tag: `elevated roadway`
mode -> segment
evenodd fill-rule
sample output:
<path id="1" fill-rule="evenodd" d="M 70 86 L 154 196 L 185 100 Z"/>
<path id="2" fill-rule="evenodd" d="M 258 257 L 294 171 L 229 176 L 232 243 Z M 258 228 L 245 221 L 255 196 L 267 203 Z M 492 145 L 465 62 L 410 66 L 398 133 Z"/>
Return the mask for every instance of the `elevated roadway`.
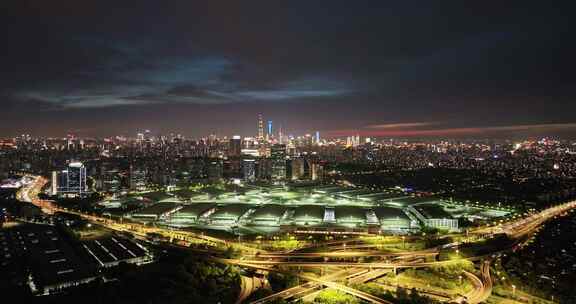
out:
<path id="1" fill-rule="evenodd" d="M 421 257 L 437 255 L 441 247 L 420 251 L 412 251 L 393 253 L 388 253 L 375 250 L 362 251 L 357 249 L 369 249 L 379 248 L 378 244 L 359 244 L 362 240 L 358 239 L 341 240 L 319 245 L 328 248 L 341 245 L 350 250 L 313 253 L 306 253 L 301 250 L 295 250 L 291 252 L 269 252 L 240 244 L 191 232 L 151 226 L 137 223 L 119 223 L 103 217 L 60 208 L 51 202 L 39 199 L 38 195 L 47 182 L 43 177 L 36 177 L 32 184 L 22 188 L 18 194 L 18 199 L 32 203 L 48 213 L 61 212 L 77 215 L 87 220 L 117 231 L 127 232 L 139 236 L 145 236 L 150 233 L 155 233 L 173 239 L 196 241 L 227 246 L 233 246 L 246 252 L 256 253 L 252 257 L 266 260 L 220 260 L 223 262 L 249 268 L 260 269 L 270 271 L 280 271 L 274 266 L 315 267 L 327 267 L 348 268 L 320 278 L 298 275 L 302 279 L 309 282 L 284 293 L 279 297 L 289 297 L 300 293 L 304 294 L 310 290 L 322 286 L 332 288 L 348 293 L 371 303 L 390 303 L 374 296 L 335 282 L 351 275 L 354 282 L 361 282 L 383 274 L 391 269 L 406 268 L 419 268 L 446 265 L 454 261 L 435 261 L 431 262 L 421 261 L 407 262 L 397 261 L 393 263 L 385 262 L 374 262 L 370 263 L 356 262 L 329 262 L 299 261 L 284 261 L 290 258 L 305 259 L 310 258 L 385 257 Z M 545 222 L 572 209 L 576 208 L 576 200 L 540 211 L 524 218 L 497 226 L 473 229 L 468 232 L 474 234 L 483 234 L 506 233 L 510 238 L 518 239 L 534 232 Z M 471 273 L 465 273 L 466 277 L 471 280 L 475 287 L 473 291 L 466 295 L 466 301 L 473 303 L 481 303 L 489 297 L 492 289 L 492 281 L 490 275 L 490 260 L 482 261 L 480 272 L 481 278 Z M 465 258 L 471 261 L 484 260 L 487 256 Z"/>

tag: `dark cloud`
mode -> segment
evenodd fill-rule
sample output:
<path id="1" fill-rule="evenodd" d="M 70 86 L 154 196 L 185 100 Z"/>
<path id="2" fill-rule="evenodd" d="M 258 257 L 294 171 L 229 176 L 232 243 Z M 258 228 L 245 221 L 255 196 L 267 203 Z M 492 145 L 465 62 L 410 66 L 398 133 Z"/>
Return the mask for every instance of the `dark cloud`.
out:
<path id="1" fill-rule="evenodd" d="M 361 129 L 368 125 L 446 122 L 446 129 L 479 128 L 508 125 L 537 125 L 575 122 L 571 114 L 576 108 L 573 88 L 576 81 L 572 59 L 575 48 L 573 21 L 567 13 L 571 9 L 564 3 L 532 3 L 512 1 L 498 4 L 466 1 L 420 1 L 416 3 L 377 1 L 300 1 L 296 2 L 246 1 L 48 1 L 7 0 L 0 4 L 0 34 L 5 38 L 0 53 L 0 95 L 3 110 L 0 127 L 7 135 L 34 130 L 52 135 L 75 129 L 94 135 L 105 135 L 145 128 L 200 135 L 210 132 L 253 134 L 255 116 L 260 112 L 294 132 Z M 75 124 L 91 125 L 82 128 Z"/>

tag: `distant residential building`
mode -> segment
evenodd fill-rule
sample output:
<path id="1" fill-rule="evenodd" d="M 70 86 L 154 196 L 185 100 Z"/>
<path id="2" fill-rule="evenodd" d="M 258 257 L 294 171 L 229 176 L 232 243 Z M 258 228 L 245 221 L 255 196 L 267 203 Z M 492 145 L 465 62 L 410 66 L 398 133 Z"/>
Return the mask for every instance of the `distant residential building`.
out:
<path id="1" fill-rule="evenodd" d="M 271 177 L 272 163 L 271 159 L 267 158 L 260 158 L 256 166 L 256 173 L 257 179 L 262 180 L 269 180 Z"/>
<path id="2" fill-rule="evenodd" d="M 229 142 L 228 157 L 234 158 L 236 157 L 240 157 L 242 148 L 242 141 L 240 136 L 233 136 L 230 140 Z"/>
<path id="3" fill-rule="evenodd" d="M 316 162 L 312 162 L 310 166 L 311 177 L 310 175 L 311 180 L 322 180 L 324 176 L 324 168 L 323 164 Z"/>
<path id="4" fill-rule="evenodd" d="M 221 161 L 219 160 L 213 160 L 209 162 L 207 170 L 208 179 L 212 181 L 222 179 L 223 175 L 223 165 Z"/>
<path id="5" fill-rule="evenodd" d="M 300 158 L 296 158 L 291 160 L 290 165 L 291 163 L 291 179 L 294 180 L 299 180 L 305 177 L 305 163 L 304 159 Z"/>

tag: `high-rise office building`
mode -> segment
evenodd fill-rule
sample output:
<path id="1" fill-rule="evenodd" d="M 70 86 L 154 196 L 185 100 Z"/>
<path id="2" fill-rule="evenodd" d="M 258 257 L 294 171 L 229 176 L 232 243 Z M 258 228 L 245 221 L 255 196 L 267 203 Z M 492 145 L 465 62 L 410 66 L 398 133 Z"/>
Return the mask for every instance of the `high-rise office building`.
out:
<path id="1" fill-rule="evenodd" d="M 82 162 L 71 162 L 68 166 L 68 191 L 71 192 L 78 193 L 81 197 L 87 191 L 86 184 L 86 169 Z"/>
<path id="2" fill-rule="evenodd" d="M 313 180 L 322 180 L 324 176 L 324 167 L 322 163 L 316 162 L 312 162 L 310 168 L 310 178 Z"/>
<path id="3" fill-rule="evenodd" d="M 56 183 L 57 195 L 74 196 L 79 196 L 81 197 L 87 195 L 86 174 L 86 168 L 83 163 L 79 162 L 72 162 L 68 164 L 66 169 L 60 172 L 53 172 L 52 178 L 53 188 Z"/>
<path id="4" fill-rule="evenodd" d="M 269 180 L 271 177 L 271 169 L 272 163 L 271 159 L 267 158 L 260 158 L 256 164 L 256 178 L 260 180 Z"/>
<path id="5" fill-rule="evenodd" d="M 58 191 L 59 182 L 58 175 L 58 171 L 52 171 L 52 175 L 51 190 L 51 195 L 57 195 Z"/>
<path id="6" fill-rule="evenodd" d="M 270 157 L 272 162 L 271 175 L 272 180 L 277 181 L 286 180 L 286 145 L 280 144 L 276 144 L 271 147 L 271 155 Z"/>
<path id="7" fill-rule="evenodd" d="M 147 171 L 144 169 L 131 166 L 130 169 L 130 189 L 133 191 L 142 191 L 147 189 L 148 182 L 147 181 Z"/>
<path id="8" fill-rule="evenodd" d="M 305 162 L 303 158 L 293 158 L 291 162 L 291 179 L 294 180 L 298 180 L 303 179 L 305 172 Z"/>
<path id="9" fill-rule="evenodd" d="M 121 174 L 118 170 L 114 169 L 110 169 L 103 172 L 102 171 L 101 178 L 101 187 L 102 191 L 109 193 L 117 193 L 121 191 L 122 185 L 122 178 Z"/>

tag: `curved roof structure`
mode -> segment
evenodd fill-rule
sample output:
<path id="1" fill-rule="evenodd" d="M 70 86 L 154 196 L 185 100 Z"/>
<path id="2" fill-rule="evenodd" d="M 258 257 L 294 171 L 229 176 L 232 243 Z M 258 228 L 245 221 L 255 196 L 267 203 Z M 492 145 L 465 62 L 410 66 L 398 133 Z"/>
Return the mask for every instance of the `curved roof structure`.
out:
<path id="1" fill-rule="evenodd" d="M 406 229 L 410 228 L 411 220 L 402 209 L 382 206 L 374 208 L 374 211 L 383 229 L 396 229 L 400 228 L 402 229 Z"/>
<path id="2" fill-rule="evenodd" d="M 161 203 L 157 203 L 148 207 L 144 208 L 133 213 L 131 217 L 143 217 L 158 218 L 162 216 L 166 215 L 176 210 L 180 205 L 174 202 L 163 202 Z"/>
<path id="3" fill-rule="evenodd" d="M 314 225 L 319 224 L 323 222 L 324 214 L 324 207 L 316 205 L 304 205 L 296 208 L 294 213 L 293 220 L 297 225 Z"/>
<path id="4" fill-rule="evenodd" d="M 211 209 L 215 207 L 215 204 L 211 203 L 195 203 L 193 204 L 184 206 L 183 208 L 179 210 L 170 217 L 174 218 L 189 219 L 193 219 L 195 220 L 204 213 Z"/>
<path id="5" fill-rule="evenodd" d="M 252 207 L 246 204 L 229 204 L 231 205 L 218 206 L 216 210 L 210 217 L 211 220 L 237 220 Z"/>
<path id="6" fill-rule="evenodd" d="M 256 209 L 255 212 L 249 217 L 253 220 L 279 220 L 284 214 L 287 209 L 287 208 L 281 205 L 269 204 L 271 205 L 265 205 L 260 208 Z"/>
<path id="7" fill-rule="evenodd" d="M 335 208 L 335 213 L 336 223 L 340 223 L 366 224 L 366 210 L 360 207 L 344 206 L 340 206 Z"/>

